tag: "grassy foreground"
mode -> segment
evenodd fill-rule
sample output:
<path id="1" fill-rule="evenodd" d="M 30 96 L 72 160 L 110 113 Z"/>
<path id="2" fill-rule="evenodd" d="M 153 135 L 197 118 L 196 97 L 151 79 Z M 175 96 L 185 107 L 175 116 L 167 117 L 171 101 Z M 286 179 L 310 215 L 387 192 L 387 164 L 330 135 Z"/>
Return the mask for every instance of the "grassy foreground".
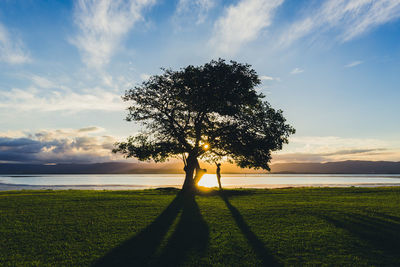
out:
<path id="1" fill-rule="evenodd" d="M 227 266 L 292 265 L 400 265 L 400 188 L 304 188 L 299 189 L 249 190 L 228 190 L 224 195 L 210 194 L 190 198 L 176 197 L 176 190 L 112 191 L 0 191 L 0 266 L 40 265 L 67 266 L 92 265 L 100 266 L 145 265 L 223 265 Z"/>

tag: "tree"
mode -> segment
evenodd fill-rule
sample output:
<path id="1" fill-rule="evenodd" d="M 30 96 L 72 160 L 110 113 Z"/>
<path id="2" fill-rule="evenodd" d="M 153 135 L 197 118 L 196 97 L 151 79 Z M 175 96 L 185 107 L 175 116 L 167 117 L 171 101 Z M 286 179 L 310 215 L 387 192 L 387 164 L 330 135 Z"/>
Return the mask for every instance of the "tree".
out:
<path id="1" fill-rule="evenodd" d="M 220 59 L 212 61 L 201 66 L 194 66 L 190 65 L 177 71 L 169 69 L 163 69 L 162 75 L 154 75 L 140 85 L 126 91 L 123 100 L 131 103 L 126 120 L 140 123 L 144 128 L 142 132 L 134 136 L 130 136 L 125 142 L 117 143 L 113 152 L 119 152 L 128 157 L 135 157 L 142 161 L 151 160 L 162 162 L 172 157 L 182 157 L 185 165 L 185 178 L 183 189 L 190 190 L 195 189 L 198 182 L 204 172 L 199 165 L 199 159 L 218 160 L 224 159 L 234 163 L 243 168 L 250 168 L 270 170 L 269 165 L 271 158 L 271 151 L 281 150 L 284 143 L 288 143 L 289 135 L 295 133 L 294 128 L 287 124 L 281 110 L 274 110 L 267 101 L 263 101 L 264 96 L 255 89 L 261 82 L 257 74 L 249 65 Z"/>

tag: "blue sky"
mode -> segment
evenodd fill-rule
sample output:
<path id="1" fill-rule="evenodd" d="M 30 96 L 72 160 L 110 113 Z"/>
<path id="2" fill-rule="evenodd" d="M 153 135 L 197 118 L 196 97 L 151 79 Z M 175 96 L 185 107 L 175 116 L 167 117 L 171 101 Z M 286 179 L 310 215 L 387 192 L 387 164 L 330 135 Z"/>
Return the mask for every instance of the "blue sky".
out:
<path id="1" fill-rule="evenodd" d="M 124 121 L 126 104 L 120 98 L 124 91 L 146 79 L 150 75 L 160 73 L 160 67 L 180 68 L 190 64 L 199 65 L 220 57 L 251 64 L 261 77 L 263 82 L 259 89 L 274 107 L 283 109 L 289 123 L 297 129 L 288 146 L 274 156 L 274 162 L 312 161 L 319 162 L 354 159 L 365 160 L 387 160 L 400 161 L 400 125 L 398 117 L 400 113 L 400 0 L 327 0 L 323 1 L 247 0 L 232 1 L 212 0 L 142 0 L 20 1 L 0 1 L 0 162 L 26 162 L 43 163 L 66 162 L 98 162 L 121 159 L 109 152 L 113 143 L 137 132 L 140 127 Z"/>

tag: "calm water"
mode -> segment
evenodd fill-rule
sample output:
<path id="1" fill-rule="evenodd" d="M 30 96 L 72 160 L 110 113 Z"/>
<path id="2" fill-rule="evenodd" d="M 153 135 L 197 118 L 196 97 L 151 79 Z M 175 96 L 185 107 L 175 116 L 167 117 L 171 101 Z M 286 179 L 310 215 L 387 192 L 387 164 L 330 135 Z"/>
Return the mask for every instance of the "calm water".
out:
<path id="1" fill-rule="evenodd" d="M 184 178 L 184 174 L 140 174 L 118 175 L 104 175 L 92 174 L 90 175 L 0 175 L 0 190 L 41 189 L 106 189 L 110 190 L 125 189 L 139 189 L 163 187 L 181 187 Z M 271 188 L 288 187 L 311 186 L 324 186 L 328 187 L 337 186 L 363 186 L 367 187 L 380 186 L 400 186 L 400 174 L 392 175 L 332 175 L 298 174 L 294 175 L 270 174 L 223 174 L 222 179 L 223 186 L 229 188 Z M 198 184 L 202 186 L 213 187 L 217 186 L 216 176 L 213 174 L 206 174 Z"/>

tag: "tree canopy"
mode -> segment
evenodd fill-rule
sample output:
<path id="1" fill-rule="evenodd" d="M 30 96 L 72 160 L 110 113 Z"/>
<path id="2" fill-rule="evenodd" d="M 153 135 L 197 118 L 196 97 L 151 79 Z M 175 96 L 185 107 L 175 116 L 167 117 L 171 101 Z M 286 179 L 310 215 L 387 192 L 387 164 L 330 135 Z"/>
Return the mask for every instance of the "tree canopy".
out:
<path id="1" fill-rule="evenodd" d="M 130 137 L 124 142 L 117 143 L 114 152 L 121 152 L 127 157 L 135 157 L 142 161 L 151 160 L 157 162 L 164 161 L 169 158 L 184 155 L 185 163 L 186 179 L 193 179 L 193 170 L 199 170 L 198 159 L 203 158 L 218 160 L 224 159 L 235 163 L 242 168 L 269 169 L 269 163 L 271 159 L 271 152 L 282 149 L 283 144 L 288 143 L 288 137 L 295 132 L 294 128 L 287 124 L 281 110 L 273 109 L 262 94 L 257 92 L 257 87 L 261 82 L 257 74 L 250 65 L 219 59 L 200 66 L 188 66 L 179 70 L 164 69 L 162 74 L 152 76 L 141 84 L 125 92 L 123 99 L 131 103 L 126 120 L 137 122 L 143 126 L 143 130 L 138 134 Z"/>

